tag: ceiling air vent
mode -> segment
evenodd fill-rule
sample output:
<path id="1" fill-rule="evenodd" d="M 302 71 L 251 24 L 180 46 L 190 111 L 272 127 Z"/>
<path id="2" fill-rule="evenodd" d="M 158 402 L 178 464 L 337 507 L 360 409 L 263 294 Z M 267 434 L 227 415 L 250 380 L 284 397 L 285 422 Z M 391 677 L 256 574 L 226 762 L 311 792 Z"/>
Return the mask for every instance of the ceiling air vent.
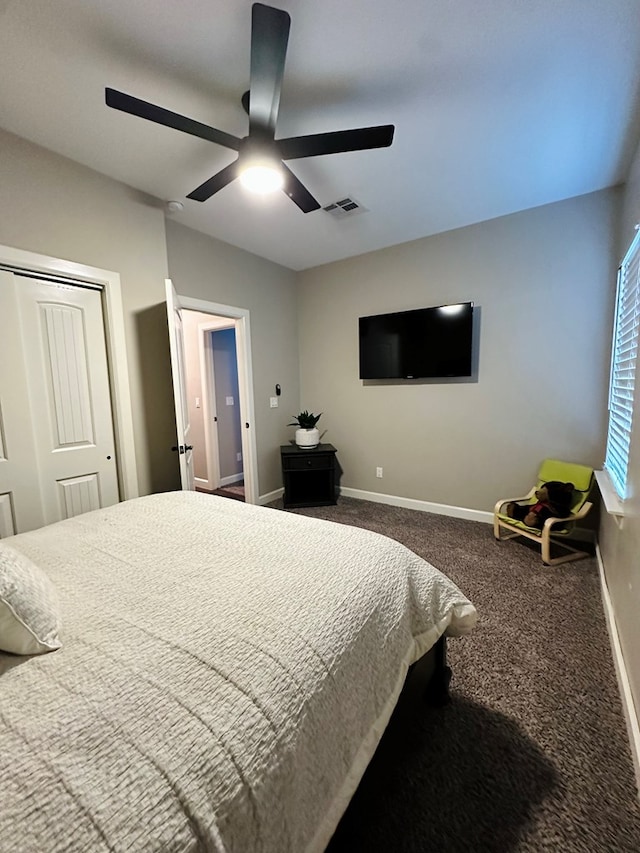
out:
<path id="1" fill-rule="evenodd" d="M 361 204 L 351 197 L 345 197 L 322 208 L 336 218 L 342 218 L 366 211 L 366 209 Z"/>

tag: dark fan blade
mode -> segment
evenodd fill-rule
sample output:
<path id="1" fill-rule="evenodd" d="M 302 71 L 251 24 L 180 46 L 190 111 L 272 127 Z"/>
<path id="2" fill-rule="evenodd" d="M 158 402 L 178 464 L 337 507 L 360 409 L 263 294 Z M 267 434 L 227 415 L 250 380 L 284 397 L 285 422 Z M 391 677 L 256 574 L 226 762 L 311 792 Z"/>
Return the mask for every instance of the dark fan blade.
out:
<path id="1" fill-rule="evenodd" d="M 260 3 L 253 3 L 252 10 L 250 88 L 249 108 L 250 124 L 249 134 L 259 133 L 273 139 L 277 120 L 290 26 L 290 16 L 284 11 L 270 7 Z"/>
<path id="2" fill-rule="evenodd" d="M 187 196 L 187 198 L 201 202 L 205 201 L 235 179 L 238 175 L 238 160 L 236 160 L 209 179 L 202 184 Z"/>
<path id="3" fill-rule="evenodd" d="M 105 88 L 105 95 L 106 105 L 122 111 L 189 134 L 237 151 L 241 143 L 240 139 L 224 132 L 163 108 L 110 88 Z"/>
<path id="4" fill-rule="evenodd" d="M 352 151 L 388 147 L 393 142 L 394 125 L 381 126 L 316 134 L 277 140 L 276 144 L 280 155 L 284 160 Z"/>
<path id="5" fill-rule="evenodd" d="M 300 181 L 286 165 L 282 164 L 285 182 L 283 190 L 305 214 L 306 213 L 319 209 L 320 205 L 317 200 L 313 197 Z"/>

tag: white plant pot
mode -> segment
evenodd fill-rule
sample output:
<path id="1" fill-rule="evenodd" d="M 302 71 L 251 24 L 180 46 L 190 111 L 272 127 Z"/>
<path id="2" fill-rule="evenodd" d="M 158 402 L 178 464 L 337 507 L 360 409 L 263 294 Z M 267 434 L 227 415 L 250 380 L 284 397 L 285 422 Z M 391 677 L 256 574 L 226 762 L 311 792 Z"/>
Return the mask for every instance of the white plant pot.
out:
<path id="1" fill-rule="evenodd" d="M 319 432 L 318 428 L 307 429 L 301 428 L 296 430 L 295 437 L 295 443 L 301 447 L 316 447 L 319 443 Z"/>

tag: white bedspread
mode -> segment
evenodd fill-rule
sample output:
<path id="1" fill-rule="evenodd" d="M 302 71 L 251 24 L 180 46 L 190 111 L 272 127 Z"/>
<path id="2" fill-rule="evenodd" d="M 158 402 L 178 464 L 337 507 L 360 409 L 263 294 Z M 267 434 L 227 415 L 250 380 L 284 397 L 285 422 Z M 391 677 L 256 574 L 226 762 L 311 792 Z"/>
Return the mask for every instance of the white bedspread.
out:
<path id="1" fill-rule="evenodd" d="M 63 605 L 62 650 L 26 659 L 0 654 L 0 852 L 225 851 L 229 853 L 300 853 L 325 847 L 388 721 L 409 664 L 430 648 L 442 633 L 464 634 L 475 625 L 476 610 L 450 580 L 399 543 L 368 531 L 190 492 L 152 495 L 93 512 L 9 540 L 49 574 Z"/>

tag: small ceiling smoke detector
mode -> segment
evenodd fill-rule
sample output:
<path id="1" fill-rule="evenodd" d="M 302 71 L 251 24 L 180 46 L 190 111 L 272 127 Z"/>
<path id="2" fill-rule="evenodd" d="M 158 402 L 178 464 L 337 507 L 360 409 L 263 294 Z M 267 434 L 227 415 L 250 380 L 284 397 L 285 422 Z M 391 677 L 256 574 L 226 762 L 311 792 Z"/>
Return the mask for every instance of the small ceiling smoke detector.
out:
<path id="1" fill-rule="evenodd" d="M 176 214 L 182 212 L 184 208 L 183 202 L 173 200 L 166 202 L 166 209 L 168 213 Z"/>
<path id="2" fill-rule="evenodd" d="M 341 218 L 366 211 L 366 208 L 364 207 L 352 197 L 344 197 L 337 201 L 324 207 L 323 209 L 334 217 Z"/>

